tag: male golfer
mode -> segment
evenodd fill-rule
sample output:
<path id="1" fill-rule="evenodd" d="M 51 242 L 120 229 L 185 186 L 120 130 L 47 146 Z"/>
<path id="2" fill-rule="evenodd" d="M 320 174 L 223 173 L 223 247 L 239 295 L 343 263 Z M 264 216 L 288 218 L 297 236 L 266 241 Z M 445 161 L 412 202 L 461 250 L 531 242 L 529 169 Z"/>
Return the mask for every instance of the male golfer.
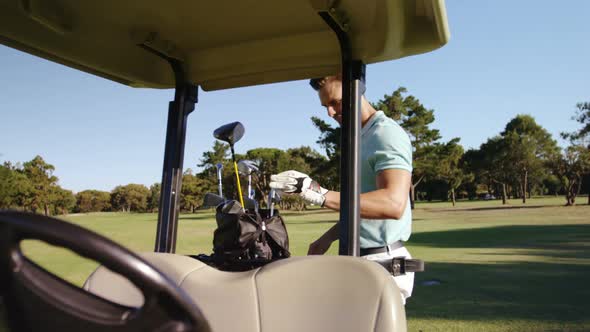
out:
<path id="1" fill-rule="evenodd" d="M 405 131 L 393 120 L 389 118 L 381 111 L 376 111 L 363 96 L 361 100 L 361 120 L 362 126 L 360 152 L 361 168 L 360 223 L 360 253 L 363 258 L 374 260 L 404 256 L 410 260 L 411 256 L 402 243 L 410 238 L 412 217 L 409 200 L 412 166 L 412 150 L 410 140 Z M 270 187 L 288 194 L 298 194 L 309 203 L 336 210 L 340 210 L 340 193 L 323 188 L 305 174 L 292 170 L 271 176 Z M 310 85 L 318 92 L 321 103 L 327 110 L 329 116 L 341 124 L 342 118 L 342 82 L 341 75 L 310 80 Z M 339 236 L 339 225 L 336 224 L 309 246 L 308 255 L 323 255 Z M 393 278 L 402 292 L 403 301 L 412 295 L 414 272 Z"/>

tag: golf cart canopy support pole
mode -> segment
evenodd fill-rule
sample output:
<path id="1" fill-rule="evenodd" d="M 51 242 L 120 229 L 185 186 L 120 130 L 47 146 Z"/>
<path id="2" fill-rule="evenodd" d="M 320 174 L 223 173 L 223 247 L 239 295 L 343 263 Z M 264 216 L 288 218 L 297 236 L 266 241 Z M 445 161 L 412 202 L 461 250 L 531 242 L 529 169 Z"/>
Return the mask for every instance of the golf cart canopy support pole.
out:
<path id="1" fill-rule="evenodd" d="M 182 184 L 183 164 L 188 115 L 194 110 L 197 100 L 198 86 L 186 82 L 182 63 L 177 60 L 166 57 L 172 67 L 175 76 L 176 84 L 174 101 L 170 102 L 169 107 L 164 158 L 158 219 L 155 248 L 155 252 L 175 253 L 176 244 L 180 193 Z"/>
<path id="2" fill-rule="evenodd" d="M 361 97 L 365 89 L 365 66 L 362 61 L 353 59 L 350 38 L 337 21 L 327 12 L 318 13 L 336 34 L 340 45 L 342 61 L 342 118 L 340 176 L 341 181 L 340 206 L 340 214 L 339 255 L 360 256 L 359 240 L 360 226 L 360 159 L 359 154 L 361 123 Z"/>

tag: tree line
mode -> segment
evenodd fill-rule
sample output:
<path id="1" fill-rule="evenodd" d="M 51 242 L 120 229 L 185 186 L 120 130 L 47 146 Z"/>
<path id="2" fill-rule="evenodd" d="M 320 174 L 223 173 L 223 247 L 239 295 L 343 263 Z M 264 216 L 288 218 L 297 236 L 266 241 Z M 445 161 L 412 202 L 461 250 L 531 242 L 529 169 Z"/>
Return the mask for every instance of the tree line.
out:
<path id="1" fill-rule="evenodd" d="M 40 156 L 36 156 L 30 161 L 19 163 L 6 162 L 0 166 L 0 209 L 16 209 L 49 215 L 65 214 L 75 212 L 81 213 L 107 211 L 130 211 L 143 212 L 157 209 L 159 198 L 159 185 L 155 185 L 150 188 L 140 184 L 130 184 L 123 186 L 118 186 L 110 192 L 95 190 L 85 190 L 75 194 L 70 190 L 62 188 L 58 183 L 59 179 L 54 175 L 55 167 L 47 162 Z"/>
<path id="2" fill-rule="evenodd" d="M 499 199 L 504 205 L 509 198 L 520 198 L 524 204 L 533 195 L 564 195 L 567 205 L 575 205 L 578 194 L 590 192 L 590 102 L 577 104 L 572 119 L 582 125 L 578 131 L 560 133 L 569 145 L 562 150 L 550 133 L 527 114 L 519 114 L 509 121 L 501 132 L 482 143 L 479 148 L 465 150 L 457 136 L 444 143 L 438 129 L 431 127 L 435 120 L 434 110 L 427 108 L 404 88 L 400 88 L 371 105 L 399 123 L 409 135 L 413 146 L 413 170 L 410 196 L 412 207 L 416 201 L 449 200 L 454 205 L 458 199 Z M 148 187 L 139 183 L 118 186 L 111 191 L 85 190 L 75 194 L 59 186 L 54 166 L 45 162 L 41 156 L 36 156 L 33 160 L 22 163 L 5 162 L 0 168 L 0 208 L 16 208 L 48 215 L 75 212 L 81 213 L 107 211 L 142 212 L 155 212 L 158 208 L 161 184 L 155 183 Z M 285 150 L 260 147 L 235 156 L 239 159 L 253 160 L 260 169 L 252 175 L 255 198 L 262 207 L 266 204 L 270 175 L 289 169 L 295 169 L 308 174 L 328 189 L 339 190 L 340 128 L 313 116 L 311 120 L 320 133 L 317 141 L 324 154 L 305 146 Z M 202 207 L 205 192 L 217 192 L 217 163 L 222 165 L 222 185 L 225 197 L 237 199 L 237 190 L 233 166 L 229 157 L 229 146 L 215 140 L 210 150 L 202 153 L 198 165 L 200 172 L 195 172 L 190 168 L 184 171 L 179 207 L 185 212 L 193 212 Z M 306 209 L 305 203 L 297 197 L 284 197 L 278 207 L 284 209 Z M 242 178 L 243 190 L 246 185 L 246 178 Z"/>
<path id="3" fill-rule="evenodd" d="M 110 192 L 90 189 L 75 193 L 60 186 L 58 177 L 54 175 L 55 167 L 47 162 L 40 156 L 36 156 L 33 160 L 22 163 L 6 162 L 0 166 L 0 209 L 15 209 L 50 215 L 73 213 L 106 212 L 110 211 L 131 212 L 156 212 L 159 206 L 161 183 L 155 183 L 148 187 L 142 184 L 130 184 L 117 186 Z M 212 151 L 204 152 L 200 165 L 203 170 L 197 174 L 190 168 L 184 171 L 180 197 L 180 209 L 184 212 L 193 212 L 203 207 L 203 197 L 208 192 L 217 192 L 216 164 L 220 162 L 223 166 L 222 179 L 224 196 L 230 199 L 237 199 L 237 188 L 233 164 L 228 157 L 228 146 L 215 141 Z M 315 162 L 326 162 L 327 158 L 307 146 L 284 151 L 272 148 L 260 148 L 251 150 L 244 154 L 236 154 L 237 159 L 250 159 L 258 164 L 260 171 L 253 174 L 253 187 L 256 193 L 255 197 L 261 204 L 265 204 L 267 198 L 270 175 L 282 170 L 294 168 L 312 174 L 316 174 Z M 301 210 L 305 208 L 304 202 L 297 197 L 283 197 L 279 204 L 280 208 Z M 245 178 L 241 181 L 245 186 Z"/>

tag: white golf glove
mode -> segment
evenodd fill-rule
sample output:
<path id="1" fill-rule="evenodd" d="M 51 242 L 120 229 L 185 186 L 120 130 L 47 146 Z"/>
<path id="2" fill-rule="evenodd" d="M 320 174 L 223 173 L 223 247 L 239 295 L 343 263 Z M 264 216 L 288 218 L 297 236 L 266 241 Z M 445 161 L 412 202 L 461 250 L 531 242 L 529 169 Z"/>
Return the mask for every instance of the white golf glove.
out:
<path id="1" fill-rule="evenodd" d="M 305 174 L 294 170 L 290 170 L 275 175 L 271 175 L 270 189 L 271 188 L 281 192 L 289 194 L 293 194 L 297 193 L 301 197 L 308 203 L 315 205 L 323 206 L 325 199 L 325 195 L 328 191 L 327 189 L 323 188 L 315 181 Z"/>

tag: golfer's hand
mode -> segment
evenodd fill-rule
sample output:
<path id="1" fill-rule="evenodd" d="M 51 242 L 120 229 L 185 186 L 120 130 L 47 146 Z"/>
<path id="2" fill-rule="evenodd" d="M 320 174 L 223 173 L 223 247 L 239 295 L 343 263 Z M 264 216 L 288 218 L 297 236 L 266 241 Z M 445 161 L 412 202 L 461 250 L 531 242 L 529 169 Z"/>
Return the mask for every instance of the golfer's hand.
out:
<path id="1" fill-rule="evenodd" d="M 327 240 L 322 236 L 317 240 L 311 243 L 308 250 L 308 255 L 322 255 L 326 253 L 330 247 L 332 242 L 332 241 Z"/>
<path id="2" fill-rule="evenodd" d="M 290 170 L 271 176 L 270 188 L 274 189 L 287 194 L 298 194 L 307 202 L 311 204 L 323 206 L 325 199 L 325 194 L 329 191 L 326 189 L 321 187 L 317 182 L 313 180 L 307 175 L 298 171 Z"/>

